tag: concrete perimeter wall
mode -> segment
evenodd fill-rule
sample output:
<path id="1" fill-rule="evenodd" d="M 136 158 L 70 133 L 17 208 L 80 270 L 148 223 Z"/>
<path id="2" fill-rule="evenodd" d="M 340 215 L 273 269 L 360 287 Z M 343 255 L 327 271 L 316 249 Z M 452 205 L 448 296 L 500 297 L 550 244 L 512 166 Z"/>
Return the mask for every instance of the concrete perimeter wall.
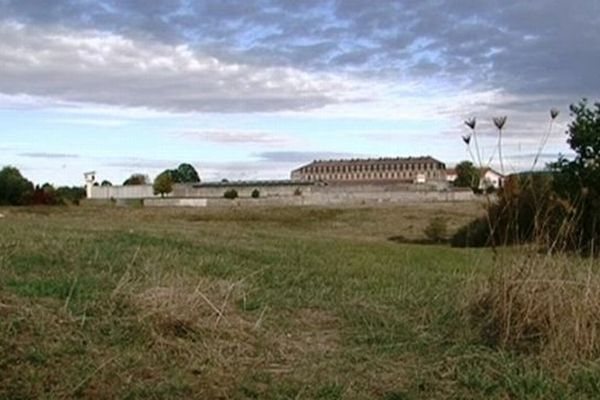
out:
<path id="1" fill-rule="evenodd" d="M 294 205 L 303 206 L 333 206 L 356 205 L 395 204 L 407 203 L 440 202 L 457 202 L 474 201 L 479 198 L 471 192 L 464 191 L 450 192 L 436 192 L 432 191 L 426 192 L 406 192 L 368 193 L 318 193 L 304 194 L 300 196 L 284 197 L 267 197 L 255 199 L 249 198 L 239 198 L 232 200 L 221 198 L 211 198 L 207 199 L 207 207 L 255 206 L 290 206 Z"/>
<path id="2" fill-rule="evenodd" d="M 188 185 L 174 185 L 173 192 L 164 198 L 154 195 L 152 185 L 115 186 L 107 187 L 92 186 L 92 201 L 103 201 L 115 200 L 117 204 L 142 198 L 144 205 L 154 207 L 198 207 L 263 206 L 306 205 L 310 206 L 331 205 L 337 206 L 348 205 L 436 202 L 471 201 L 478 199 L 471 191 L 442 190 L 431 185 L 419 185 L 400 183 L 371 183 L 348 185 L 320 185 L 285 182 L 280 184 L 271 182 L 267 183 L 256 182 L 240 184 L 232 183 L 228 184 Z M 225 191 L 235 189 L 239 197 L 233 200 L 223 198 Z M 257 189 L 261 195 L 257 199 L 251 198 L 251 193 Z"/>
<path id="3" fill-rule="evenodd" d="M 254 190 L 258 190 L 261 197 L 288 197 L 293 196 L 298 191 L 304 194 L 312 192 L 316 186 L 309 184 L 262 184 L 258 182 L 255 184 L 239 184 L 235 183 L 208 185 L 184 185 L 176 184 L 173 188 L 172 197 L 184 198 L 189 197 L 198 198 L 223 198 L 225 192 L 232 189 L 237 191 L 239 198 L 250 197 Z"/>
<path id="4" fill-rule="evenodd" d="M 91 199 L 104 199 L 108 200 L 113 199 L 139 199 L 143 198 L 156 197 L 154 194 L 152 185 L 129 185 L 125 186 L 91 186 Z"/>
<path id="5" fill-rule="evenodd" d="M 147 198 L 149 199 L 144 199 L 143 206 L 158 207 L 206 207 L 208 203 L 208 200 L 203 198 L 151 198 L 153 199 Z"/>
<path id="6" fill-rule="evenodd" d="M 333 194 L 366 193 L 417 192 L 437 192 L 445 188 L 436 183 L 418 185 L 403 183 L 371 183 L 349 184 L 332 184 L 328 185 L 308 184 L 299 182 L 295 183 L 269 184 L 261 184 L 261 181 L 254 184 L 240 184 L 233 182 L 234 183 L 207 185 L 174 185 L 173 190 L 169 197 L 186 198 L 223 198 L 225 192 L 232 189 L 236 190 L 240 198 L 251 197 L 253 190 L 258 190 L 260 194 L 260 198 L 271 197 L 286 197 L 295 196 L 299 193 L 304 196 L 316 194 L 330 195 Z"/>

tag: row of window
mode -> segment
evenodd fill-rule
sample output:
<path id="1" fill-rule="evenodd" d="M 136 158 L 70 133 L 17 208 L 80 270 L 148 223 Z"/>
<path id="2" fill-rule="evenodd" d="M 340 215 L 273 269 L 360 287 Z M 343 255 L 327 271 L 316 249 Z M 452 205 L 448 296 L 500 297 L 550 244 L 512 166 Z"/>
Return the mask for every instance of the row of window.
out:
<path id="1" fill-rule="evenodd" d="M 306 180 L 310 181 L 329 180 L 350 180 L 373 179 L 416 179 L 417 174 L 413 172 L 383 172 L 375 173 L 368 172 L 364 173 L 335 174 L 322 174 L 306 175 Z M 430 178 L 439 178 L 439 173 L 431 171 L 428 171 L 422 174 L 422 175 L 429 179 Z"/>
<path id="2" fill-rule="evenodd" d="M 310 166 L 302 168 L 302 172 L 307 173 L 338 173 L 361 172 L 397 171 L 425 171 L 439 169 L 445 169 L 445 165 L 442 163 L 394 163 L 392 164 L 367 164 L 345 165 Z"/>

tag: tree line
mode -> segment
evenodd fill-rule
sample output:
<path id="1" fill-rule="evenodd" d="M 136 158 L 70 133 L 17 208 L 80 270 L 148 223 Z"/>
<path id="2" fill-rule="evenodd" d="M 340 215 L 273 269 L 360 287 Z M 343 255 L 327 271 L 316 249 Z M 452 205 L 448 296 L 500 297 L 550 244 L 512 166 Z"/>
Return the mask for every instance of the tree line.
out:
<path id="1" fill-rule="evenodd" d="M 72 204 L 78 204 L 81 199 L 85 198 L 86 194 L 84 187 L 71 186 L 73 187 L 63 186 L 56 188 L 52 185 L 48 183 L 41 185 L 35 185 L 21 174 L 17 168 L 12 166 L 6 166 L 0 170 L 0 205 L 6 206 L 9 205 L 49 205 Z"/>

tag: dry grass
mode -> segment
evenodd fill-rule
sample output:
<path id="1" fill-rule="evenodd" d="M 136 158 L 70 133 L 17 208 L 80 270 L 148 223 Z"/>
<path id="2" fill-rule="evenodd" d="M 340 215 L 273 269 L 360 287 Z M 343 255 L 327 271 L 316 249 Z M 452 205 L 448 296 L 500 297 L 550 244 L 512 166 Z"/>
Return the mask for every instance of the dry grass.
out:
<path id="1" fill-rule="evenodd" d="M 532 253 L 527 257 L 524 249 L 515 256 L 502 255 L 490 278 L 477 297 L 472 311 L 476 321 L 482 325 L 482 333 L 488 342 L 498 346 L 523 352 L 533 352 L 541 354 L 546 360 L 556 362 L 590 360 L 600 357 L 600 272 L 596 261 L 577 259 L 556 255 L 551 256 Z"/>
<path id="2" fill-rule="evenodd" d="M 389 243 L 388 237 L 399 234 L 422 239 L 423 228 L 434 214 L 448 216 L 451 230 L 481 211 L 477 204 L 427 204 L 374 208 L 339 209 L 291 208 L 239 210 L 165 210 L 104 208 L 34 209 L 6 209 L 0 225 L 0 399 L 75 398 L 109 398 L 312 399 L 524 398 L 600 396 L 600 363 L 574 364 L 567 377 L 555 375 L 555 366 L 542 364 L 543 352 L 513 352 L 508 340 L 503 346 L 485 346 L 478 331 L 470 326 L 462 308 L 472 286 L 480 287 L 490 275 L 490 251 Z M 496 290 L 497 275 L 475 296 L 480 300 Z M 586 273 L 577 276 L 578 282 L 585 282 Z M 573 269 L 588 268 L 572 262 Z M 513 298 L 522 292 L 512 288 Z"/>
<path id="3" fill-rule="evenodd" d="M 202 377 L 201 384 L 194 388 L 195 392 L 206 396 L 228 398 L 232 387 L 242 386 L 245 379 L 258 371 L 275 379 L 293 378 L 311 380 L 314 368 L 327 368 L 327 357 L 340 357 L 339 348 L 341 321 L 325 310 L 305 308 L 282 313 L 272 316 L 268 306 L 254 313 L 243 312 L 248 289 L 244 279 L 236 282 L 202 279 L 190 285 L 191 279 L 169 278 L 161 285 L 148 288 L 139 293 L 127 296 L 127 300 L 137 309 L 139 322 L 148 326 L 152 338 L 151 351 L 178 359 L 180 364 L 188 365 L 192 374 Z M 252 389 L 258 393 L 269 389 L 259 384 Z"/>

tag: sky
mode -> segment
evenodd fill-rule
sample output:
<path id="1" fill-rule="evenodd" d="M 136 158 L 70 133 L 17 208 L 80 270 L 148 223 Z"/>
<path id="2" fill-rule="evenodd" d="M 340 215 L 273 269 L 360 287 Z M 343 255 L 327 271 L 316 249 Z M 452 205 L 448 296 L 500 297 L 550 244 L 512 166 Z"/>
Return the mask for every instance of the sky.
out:
<path id="1" fill-rule="evenodd" d="M 134 172 L 153 176 L 184 161 L 193 164 L 204 181 L 222 180 L 287 179 L 291 170 L 315 159 L 370 157 L 397 157 L 430 155 L 450 165 L 471 157 L 461 137 L 469 132 L 463 121 L 475 116 L 482 162 L 498 169 L 497 137 L 491 118 L 504 115 L 508 117 L 503 136 L 504 172 L 529 169 L 543 137 L 549 132 L 548 144 L 541 150 L 542 164 L 569 152 L 564 136 L 570 119 L 568 106 L 584 98 L 600 101 L 600 0 L 401 0 L 202 0 L 0 0 L 0 166 L 11 164 L 36 183 L 51 182 L 58 185 L 82 185 L 85 171 L 96 171 L 99 179 L 119 184 Z M 551 125 L 549 111 L 554 106 L 561 113 Z"/>

